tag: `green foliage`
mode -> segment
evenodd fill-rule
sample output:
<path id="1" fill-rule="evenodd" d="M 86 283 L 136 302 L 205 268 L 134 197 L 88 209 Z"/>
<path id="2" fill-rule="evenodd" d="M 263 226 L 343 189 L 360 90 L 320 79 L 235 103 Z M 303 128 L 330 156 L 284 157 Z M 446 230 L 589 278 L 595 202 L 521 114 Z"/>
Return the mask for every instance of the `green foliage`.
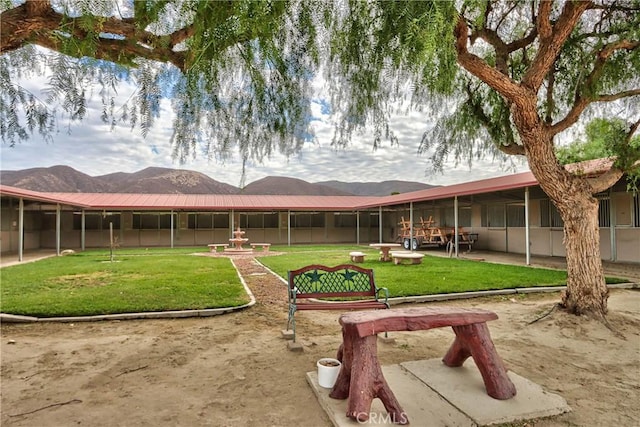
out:
<path id="1" fill-rule="evenodd" d="M 146 135 L 159 116 L 161 100 L 170 98 L 175 115 L 172 139 L 175 157 L 183 162 L 202 150 L 220 161 L 236 150 L 244 160 L 260 160 L 277 151 L 291 156 L 313 137 L 311 105 L 316 102 L 329 106 L 335 127 L 334 146 L 348 145 L 353 133 L 365 126 L 374 126 L 374 148 L 387 139 L 396 144 L 399 138 L 388 129 L 392 113 L 409 109 L 429 110 L 429 118 L 438 124 L 423 137 L 421 152 L 435 151 L 430 161 L 438 170 L 451 154 L 457 162 L 469 162 L 488 154 L 523 152 L 511 115 L 511 105 L 492 88 L 458 69 L 454 35 L 459 16 L 469 27 L 468 48 L 481 60 L 517 84 L 529 73 L 540 46 L 537 6 L 530 2 L 497 2 L 470 0 L 459 3 L 440 1 L 364 1 L 358 0 L 313 2 L 304 0 L 164 1 L 135 1 L 131 7 L 120 7 L 119 2 L 78 0 L 54 4 L 55 11 L 64 15 L 58 29 L 41 33 L 33 32 L 22 48 L 5 51 L 0 59 L 0 98 L 1 138 L 12 146 L 35 131 L 50 138 L 58 115 L 64 113 L 71 123 L 86 116 L 87 98 L 96 92 L 101 97 L 103 121 L 112 127 L 122 122 Z M 595 2 L 581 17 L 546 75 L 544 86 L 536 90 L 538 115 L 549 125 L 561 121 L 579 99 L 590 103 L 605 95 L 632 93 L 639 85 L 640 51 L 636 44 L 640 36 L 640 4 L 635 0 L 621 3 Z M 20 79 L 49 74 L 46 100 L 41 102 L 18 85 Z M 135 85 L 137 92 L 122 105 L 115 105 L 115 90 L 123 81 Z M 67 56 L 28 45 L 43 35 L 58 42 L 56 49 Z M 637 95 L 619 101 L 628 121 L 637 109 Z M 562 9 L 574 3 L 553 3 L 549 21 L 560 21 Z M 1 5 L 4 18 L 15 6 L 5 1 Z M 606 49 L 623 42 L 628 42 L 626 48 Z M 60 105 L 56 112 L 50 105 Z"/>

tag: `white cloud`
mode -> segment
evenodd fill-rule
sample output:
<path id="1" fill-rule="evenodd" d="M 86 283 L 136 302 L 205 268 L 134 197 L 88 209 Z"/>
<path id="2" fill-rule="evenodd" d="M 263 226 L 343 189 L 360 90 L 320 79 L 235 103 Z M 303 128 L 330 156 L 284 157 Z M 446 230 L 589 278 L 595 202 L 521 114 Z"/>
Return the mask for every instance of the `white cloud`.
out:
<path id="1" fill-rule="evenodd" d="M 417 152 L 422 135 L 429 125 L 428 112 L 393 116 L 392 127 L 399 140 L 399 146 L 392 146 L 386 140 L 377 150 L 373 150 L 373 134 L 369 132 L 356 133 L 347 148 L 337 149 L 331 147 L 333 128 L 320 102 L 312 105 L 314 117 L 313 126 L 316 137 L 315 142 L 306 144 L 299 154 L 287 159 L 279 153 L 261 163 L 249 163 L 245 182 L 249 183 L 267 176 L 288 176 L 311 182 L 334 180 L 357 182 L 395 180 L 415 181 L 443 185 L 476 180 L 513 172 L 502 169 L 500 165 L 489 160 L 476 160 L 471 171 L 464 165 L 447 164 L 444 175 L 425 175 L 428 168 L 428 155 L 419 156 Z M 13 148 L 2 144 L 0 162 L 1 170 L 12 170 L 59 165 L 67 165 L 93 176 L 119 172 L 133 172 L 152 166 L 193 170 L 199 171 L 219 181 L 238 186 L 241 181 L 241 160 L 235 156 L 221 164 L 197 152 L 197 158 L 181 165 L 173 160 L 170 142 L 173 114 L 167 101 L 163 102 L 161 116 L 144 139 L 138 129 L 131 131 L 127 125 L 119 124 L 112 130 L 100 120 L 101 106 L 99 100 L 92 100 L 89 104 L 86 118 L 81 122 L 72 124 L 68 134 L 64 126 L 55 134 L 53 143 L 46 143 L 37 135 Z M 118 99 L 126 99 L 134 89 L 125 85 L 118 90 Z M 29 88 L 35 92 L 43 85 L 44 77 L 29 81 Z M 526 165 L 517 169 L 527 170 Z"/>

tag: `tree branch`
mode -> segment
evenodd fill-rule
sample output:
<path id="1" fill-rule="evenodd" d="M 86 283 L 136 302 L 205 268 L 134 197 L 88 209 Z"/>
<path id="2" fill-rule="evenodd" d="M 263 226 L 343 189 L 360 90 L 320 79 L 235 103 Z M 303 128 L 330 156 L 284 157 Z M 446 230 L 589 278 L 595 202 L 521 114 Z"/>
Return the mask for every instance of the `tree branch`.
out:
<path id="1" fill-rule="evenodd" d="M 552 1 L 540 1 L 538 11 L 536 23 L 536 27 L 539 34 L 542 39 L 547 39 L 551 36 L 552 32 L 552 27 L 550 21 L 550 15 L 552 7 Z"/>
<path id="2" fill-rule="evenodd" d="M 522 85 L 537 93 L 545 77 L 548 73 L 550 68 L 556 60 L 564 44 L 576 25 L 578 20 L 584 11 L 590 6 L 591 2 L 585 1 L 578 2 L 570 1 L 565 3 L 563 10 L 555 25 L 551 26 L 549 19 L 551 3 L 547 1 L 541 1 L 538 11 L 537 23 L 538 33 L 540 36 L 540 46 L 536 56 L 533 60 L 531 66 L 522 79 Z"/>
<path id="3" fill-rule="evenodd" d="M 592 194 L 596 194 L 605 191 L 611 187 L 623 177 L 624 171 L 618 168 L 613 167 L 606 172 L 596 177 L 591 177 L 587 178 L 587 183 L 591 186 L 592 190 Z"/>
<path id="4" fill-rule="evenodd" d="M 634 89 L 630 90 L 624 91 L 613 94 L 605 94 L 595 97 L 593 102 L 609 102 L 621 99 L 640 95 L 640 89 Z"/>
<path id="5" fill-rule="evenodd" d="M 458 19 L 455 30 L 457 60 L 460 65 L 472 74 L 479 78 L 503 96 L 510 101 L 515 101 L 517 98 L 529 96 L 525 90 L 509 77 L 491 66 L 478 56 L 469 52 L 467 47 L 469 28 L 461 15 Z"/>
<path id="6" fill-rule="evenodd" d="M 152 33 L 138 29 L 136 19 L 120 19 L 112 17 L 98 18 L 94 29 L 96 33 L 108 33 L 124 37 L 124 40 L 98 37 L 95 55 L 96 58 L 129 65 L 136 56 L 164 62 L 169 61 L 182 70 L 185 70 L 185 58 L 183 54 L 172 50 L 177 44 L 194 34 L 191 26 L 181 29 L 167 36 L 158 36 Z M 32 43 L 58 51 L 63 49 L 58 32 L 71 34 L 80 41 L 88 36 L 82 28 L 80 18 L 72 18 L 56 12 L 52 8 L 49 1 L 28 1 L 24 4 L 8 10 L 0 14 L 0 54 L 17 49 L 28 43 Z M 81 52 L 64 52 L 73 56 L 82 56 Z"/>
<path id="7" fill-rule="evenodd" d="M 615 51 L 623 49 L 630 50 L 636 49 L 640 46 L 640 42 L 636 42 L 627 40 L 621 40 L 604 46 L 597 55 L 597 59 L 591 72 L 586 78 L 581 90 L 576 94 L 576 98 L 573 106 L 566 116 L 551 127 L 550 130 L 554 135 L 565 130 L 574 124 L 582 113 L 591 102 L 608 102 L 627 97 L 635 96 L 639 94 L 639 90 L 636 89 L 620 92 L 616 94 L 607 94 L 592 96 L 589 95 L 590 90 L 596 83 L 601 76 L 607 60 Z"/>

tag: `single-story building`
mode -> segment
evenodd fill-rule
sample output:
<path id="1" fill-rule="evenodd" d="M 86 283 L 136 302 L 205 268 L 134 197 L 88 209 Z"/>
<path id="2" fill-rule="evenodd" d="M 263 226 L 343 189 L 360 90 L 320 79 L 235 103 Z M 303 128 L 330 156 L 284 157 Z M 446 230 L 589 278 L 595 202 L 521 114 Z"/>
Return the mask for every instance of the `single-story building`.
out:
<path id="1" fill-rule="evenodd" d="M 20 259 L 23 251 L 48 248 L 57 250 L 109 247 L 112 235 L 119 247 L 148 247 L 205 246 L 210 243 L 226 243 L 238 225 L 250 241 L 277 244 L 371 243 L 400 241 L 400 223 L 416 224 L 429 218 L 435 226 L 450 230 L 461 228 L 478 236 L 473 248 L 522 254 L 528 258 L 532 255 L 564 256 L 563 223 L 554 205 L 541 189 L 531 172 L 516 174 L 383 197 L 348 196 L 171 194 L 51 193 L 31 191 L 0 184 L 1 211 L 0 236 L 2 253 L 18 253 Z M 640 263 L 640 203 L 638 195 L 627 191 L 624 177 L 607 192 L 597 195 L 600 205 L 600 235 L 601 253 L 604 260 Z"/>

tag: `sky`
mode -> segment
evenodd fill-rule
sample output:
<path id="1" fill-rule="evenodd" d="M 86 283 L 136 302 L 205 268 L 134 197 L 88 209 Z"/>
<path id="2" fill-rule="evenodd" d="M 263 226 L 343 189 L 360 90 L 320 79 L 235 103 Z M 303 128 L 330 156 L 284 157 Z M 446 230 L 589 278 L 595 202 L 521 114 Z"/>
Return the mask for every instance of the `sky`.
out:
<path id="1" fill-rule="evenodd" d="M 418 155 L 417 151 L 423 134 L 429 127 L 428 112 L 418 112 L 392 117 L 391 125 L 399 140 L 399 146 L 391 146 L 387 141 L 374 151 L 372 133 L 363 132 L 354 135 L 348 147 L 336 150 L 330 146 L 333 128 L 320 103 L 313 103 L 314 142 L 306 143 L 299 154 L 289 158 L 276 154 L 260 163 L 248 163 L 244 185 L 269 176 L 276 176 L 296 178 L 311 182 L 334 180 L 349 182 L 378 182 L 390 180 L 416 181 L 434 185 L 447 185 L 504 175 L 529 170 L 525 162 L 516 163 L 516 168 L 508 168 L 493 159 L 475 160 L 471 169 L 466 165 L 456 165 L 451 160 L 442 174 L 429 173 L 428 154 Z M 0 169 L 5 170 L 18 170 L 59 165 L 66 165 L 91 176 L 96 176 L 119 172 L 136 172 L 149 167 L 160 167 L 198 171 L 218 181 L 241 187 L 242 166 L 238 155 L 222 163 L 209 159 L 202 153 L 182 164 L 173 159 L 170 142 L 173 118 L 168 101 L 162 105 L 161 116 L 144 139 L 138 129 L 131 130 L 128 125 L 119 125 L 113 130 L 101 121 L 101 107 L 98 95 L 89 101 L 86 117 L 80 122 L 68 123 L 62 119 L 52 141 L 45 141 L 37 134 L 11 148 L 3 142 L 0 146 Z M 36 95 L 44 97 L 41 93 L 45 82 L 43 77 L 21 81 L 22 85 Z M 119 88 L 119 96 L 128 97 L 133 88 Z"/>

